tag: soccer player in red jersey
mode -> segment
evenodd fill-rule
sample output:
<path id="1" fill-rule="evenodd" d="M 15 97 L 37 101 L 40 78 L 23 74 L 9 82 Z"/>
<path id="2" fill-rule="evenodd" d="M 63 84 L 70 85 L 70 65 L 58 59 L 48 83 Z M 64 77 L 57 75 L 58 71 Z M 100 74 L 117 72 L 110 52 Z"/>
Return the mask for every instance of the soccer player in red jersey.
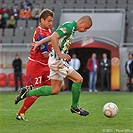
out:
<path id="1" fill-rule="evenodd" d="M 34 85 L 32 86 L 35 86 L 31 89 L 34 89 L 38 87 L 46 85 L 49 86 L 51 85 L 51 81 L 48 78 L 50 71 L 50 70 L 48 66 L 48 62 L 49 52 L 51 52 L 52 46 L 51 44 L 45 43 L 47 44 L 43 44 L 34 51 L 33 48 L 33 46 L 31 47 L 30 54 L 28 58 L 28 62 L 26 68 L 26 86 Z M 54 13 L 52 11 L 48 9 L 44 9 L 40 14 L 40 19 L 39 17 L 40 24 L 36 29 L 33 36 L 33 42 L 38 41 L 39 41 L 44 38 L 51 35 L 52 33 L 52 25 Z M 16 119 L 19 120 L 27 120 L 25 117 L 25 113 L 28 108 L 36 101 L 38 97 L 36 96 L 32 96 L 25 99 L 23 104 L 18 113 L 17 114 Z"/>

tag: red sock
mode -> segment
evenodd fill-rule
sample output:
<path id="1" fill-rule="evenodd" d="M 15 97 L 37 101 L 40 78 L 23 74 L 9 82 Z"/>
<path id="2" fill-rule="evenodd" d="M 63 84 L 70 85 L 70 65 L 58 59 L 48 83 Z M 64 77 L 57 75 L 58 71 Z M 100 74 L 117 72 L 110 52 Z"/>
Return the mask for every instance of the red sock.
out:
<path id="1" fill-rule="evenodd" d="M 25 114 L 26 110 L 36 101 L 38 97 L 36 96 L 29 96 L 31 97 L 27 97 L 24 101 L 24 102 L 19 111 L 18 114 L 23 113 L 21 114 Z"/>

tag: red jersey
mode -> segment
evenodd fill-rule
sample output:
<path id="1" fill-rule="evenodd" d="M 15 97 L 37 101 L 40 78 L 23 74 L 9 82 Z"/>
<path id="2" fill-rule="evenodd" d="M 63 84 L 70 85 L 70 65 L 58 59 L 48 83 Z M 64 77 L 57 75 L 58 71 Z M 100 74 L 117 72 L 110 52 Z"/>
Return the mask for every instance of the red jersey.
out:
<path id="1" fill-rule="evenodd" d="M 50 52 L 52 48 L 52 45 L 48 43 L 44 43 L 46 44 L 43 44 L 36 49 L 37 50 L 33 51 L 33 46 L 30 51 L 29 60 L 31 60 L 39 63 L 42 64 L 46 65 L 48 62 L 48 58 L 44 58 L 43 55 L 43 53 Z M 52 33 L 51 29 L 45 30 L 47 29 L 43 29 L 39 26 L 38 26 L 35 31 L 33 37 L 33 42 L 38 41 L 39 41 L 44 38 L 51 35 Z"/>

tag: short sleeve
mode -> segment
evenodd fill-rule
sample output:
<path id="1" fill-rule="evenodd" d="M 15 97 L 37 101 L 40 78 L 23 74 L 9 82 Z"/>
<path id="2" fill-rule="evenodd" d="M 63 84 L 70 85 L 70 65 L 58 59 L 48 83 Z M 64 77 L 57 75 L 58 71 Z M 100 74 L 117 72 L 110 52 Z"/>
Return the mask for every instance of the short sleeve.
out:
<path id="1" fill-rule="evenodd" d="M 71 23 L 67 22 L 69 23 L 66 23 L 58 27 L 56 31 L 60 37 L 61 38 L 66 35 L 71 34 L 72 28 Z"/>
<path id="2" fill-rule="evenodd" d="M 33 36 L 33 42 L 37 41 L 37 31 L 35 29 Z"/>

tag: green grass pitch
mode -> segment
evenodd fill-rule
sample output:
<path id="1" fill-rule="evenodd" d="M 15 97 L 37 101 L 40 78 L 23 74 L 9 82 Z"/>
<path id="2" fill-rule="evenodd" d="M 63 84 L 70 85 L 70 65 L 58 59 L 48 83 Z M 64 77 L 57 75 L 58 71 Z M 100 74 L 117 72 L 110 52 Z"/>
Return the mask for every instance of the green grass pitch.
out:
<path id="1" fill-rule="evenodd" d="M 79 102 L 81 107 L 85 109 L 89 110 L 90 114 L 86 117 L 77 115 L 78 114 L 72 114 L 69 109 L 71 104 L 71 92 L 63 92 L 55 96 L 41 97 L 37 100 L 31 108 L 27 111 L 26 116 L 28 118 L 28 122 L 15 120 L 16 114 L 22 104 L 22 100 L 18 105 L 14 105 L 14 100 L 16 96 L 19 93 L 1 93 L 0 96 L 0 133 L 96 133 L 115 132 L 113 133 L 122 132 L 133 132 L 133 111 L 132 107 L 133 101 L 132 93 L 116 92 L 94 93 L 82 92 L 80 97 L 80 101 Z M 116 117 L 114 118 L 108 118 L 104 116 L 102 112 L 102 108 L 105 103 L 110 101 L 115 103 L 118 105 L 119 111 Z"/>

